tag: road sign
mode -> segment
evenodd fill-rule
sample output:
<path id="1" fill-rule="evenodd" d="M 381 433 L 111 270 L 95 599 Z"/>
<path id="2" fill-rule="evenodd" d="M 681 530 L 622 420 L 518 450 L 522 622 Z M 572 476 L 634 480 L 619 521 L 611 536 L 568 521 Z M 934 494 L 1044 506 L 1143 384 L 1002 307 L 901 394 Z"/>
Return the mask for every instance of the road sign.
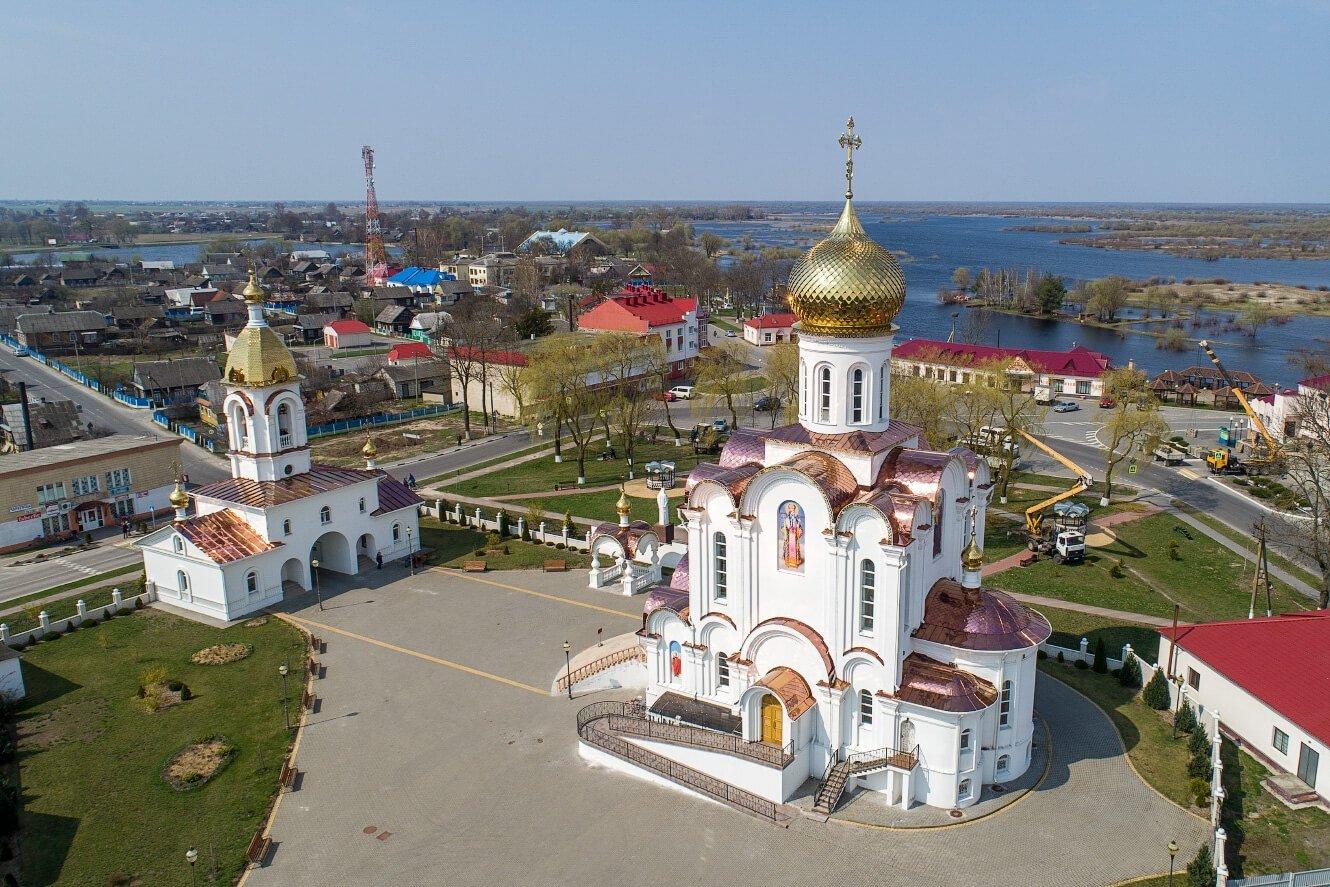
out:
<path id="1" fill-rule="evenodd" d="M 1130 475 L 1135 475 L 1138 471 L 1138 464 L 1136 460 L 1132 460 L 1129 464 L 1128 470 Z"/>

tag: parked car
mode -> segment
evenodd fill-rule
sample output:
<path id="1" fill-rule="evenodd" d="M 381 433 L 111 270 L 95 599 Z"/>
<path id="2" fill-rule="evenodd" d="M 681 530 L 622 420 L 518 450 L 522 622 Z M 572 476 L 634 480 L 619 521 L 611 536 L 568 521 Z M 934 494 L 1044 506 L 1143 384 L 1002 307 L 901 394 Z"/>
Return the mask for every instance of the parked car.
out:
<path id="1" fill-rule="evenodd" d="M 675 398 L 682 400 L 688 400 L 692 398 L 694 387 L 689 385 L 682 385 L 671 388 L 668 393 L 674 395 Z"/>
<path id="2" fill-rule="evenodd" d="M 774 396 L 765 396 L 754 402 L 754 410 L 765 412 L 778 410 L 780 406 L 780 399 Z"/>
<path id="3" fill-rule="evenodd" d="M 725 432 L 729 430 L 728 422 L 724 419 L 714 419 L 711 424 L 718 432 Z"/>
<path id="4" fill-rule="evenodd" d="M 667 402 L 674 402 L 679 398 L 671 391 L 665 391 L 654 395 L 655 399 Z"/>
<path id="5" fill-rule="evenodd" d="M 1110 396 L 1105 395 L 1099 402 L 1099 407 L 1106 409 L 1111 408 L 1115 406 L 1115 400 Z"/>
<path id="6" fill-rule="evenodd" d="M 738 337 L 736 331 L 732 330 L 728 330 L 725 337 L 730 338 Z"/>
<path id="7" fill-rule="evenodd" d="M 1077 403 L 1069 401 L 1059 401 L 1053 407 L 1053 412 L 1060 413 L 1079 411 L 1080 407 Z"/>

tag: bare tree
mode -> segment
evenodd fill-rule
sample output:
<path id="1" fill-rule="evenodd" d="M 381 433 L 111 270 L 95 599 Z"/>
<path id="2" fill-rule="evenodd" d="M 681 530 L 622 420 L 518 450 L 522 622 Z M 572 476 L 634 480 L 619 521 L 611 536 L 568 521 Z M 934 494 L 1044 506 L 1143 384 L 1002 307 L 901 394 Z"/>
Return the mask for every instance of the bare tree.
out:
<path id="1" fill-rule="evenodd" d="M 436 356 L 447 361 L 451 375 L 459 384 L 463 410 L 463 432 L 466 439 L 471 440 L 471 383 L 480 382 L 481 403 L 480 408 L 484 410 L 486 373 L 485 350 L 492 342 L 497 324 L 493 316 L 474 298 L 457 303 L 441 329 L 444 340 L 431 346 Z M 488 411 L 484 418 L 488 425 Z"/>
<path id="2" fill-rule="evenodd" d="M 645 337 L 632 333 L 608 332 L 598 336 L 593 351 L 598 372 L 605 387 L 605 414 L 608 425 L 611 421 L 621 436 L 628 467 L 632 472 L 637 438 L 647 413 L 650 402 L 649 394 L 655 387 L 654 370 L 664 356 L 664 344 L 658 336 Z"/>
<path id="3" fill-rule="evenodd" d="M 738 428 L 738 420 L 735 402 L 736 397 L 748 391 L 748 377 L 743 374 L 746 366 L 744 349 L 736 342 L 726 342 L 703 351 L 696 362 L 697 388 L 705 400 L 714 403 L 723 403 L 731 416 L 732 427 Z"/>
<path id="4" fill-rule="evenodd" d="M 1159 411 L 1159 402 L 1146 386 L 1146 374 L 1131 367 L 1123 367 L 1107 371 L 1102 378 L 1104 393 L 1115 402 L 1104 428 L 1109 438 L 1105 459 L 1104 489 L 1100 502 L 1102 507 L 1110 503 L 1114 469 L 1131 454 L 1144 455 L 1153 443 L 1169 431 Z"/>
<path id="5" fill-rule="evenodd" d="M 798 345 L 791 342 L 782 342 L 770 348 L 767 353 L 765 372 L 768 382 L 767 391 L 779 400 L 786 421 L 793 422 L 798 414 L 799 406 L 798 395 L 800 362 Z M 778 410 L 771 410 L 772 424 L 774 426 Z"/>
<path id="6" fill-rule="evenodd" d="M 559 428 L 565 429 L 576 447 L 578 484 L 584 484 L 586 480 L 585 462 L 588 446 L 595 431 L 599 413 L 604 404 L 603 390 L 594 384 L 597 367 L 592 351 L 579 336 L 561 332 L 539 340 L 529 353 L 524 379 L 529 403 L 537 404 L 556 417 L 556 435 Z"/>
<path id="7" fill-rule="evenodd" d="M 1318 605 L 1321 610 L 1330 607 L 1330 392 L 1306 385 L 1295 414 L 1298 433 L 1286 448 L 1287 481 L 1305 502 L 1302 513 L 1281 520 L 1287 541 L 1293 549 L 1307 561 L 1315 564 L 1320 575 Z"/>

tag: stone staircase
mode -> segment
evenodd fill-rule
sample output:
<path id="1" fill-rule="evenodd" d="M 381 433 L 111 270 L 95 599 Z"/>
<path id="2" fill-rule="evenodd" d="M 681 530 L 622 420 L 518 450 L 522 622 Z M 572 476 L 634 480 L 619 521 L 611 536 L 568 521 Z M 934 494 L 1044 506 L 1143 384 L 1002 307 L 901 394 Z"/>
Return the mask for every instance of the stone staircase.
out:
<path id="1" fill-rule="evenodd" d="M 814 801 L 813 810 L 817 813 L 828 816 L 833 812 L 843 793 L 847 781 L 852 772 L 854 765 L 848 760 L 834 763 L 827 774 L 817 792 Z"/>

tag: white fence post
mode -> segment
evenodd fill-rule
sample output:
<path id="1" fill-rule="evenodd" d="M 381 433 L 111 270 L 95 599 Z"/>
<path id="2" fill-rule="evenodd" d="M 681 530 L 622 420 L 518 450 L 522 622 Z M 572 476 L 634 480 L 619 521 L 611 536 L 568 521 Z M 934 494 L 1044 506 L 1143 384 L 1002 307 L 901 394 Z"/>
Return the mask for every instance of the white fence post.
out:
<path id="1" fill-rule="evenodd" d="M 526 535 L 526 524 L 525 517 L 519 516 L 517 523 L 517 536 L 520 538 Z"/>
<path id="2" fill-rule="evenodd" d="M 1079 648 L 1082 659 L 1088 662 L 1088 644 L 1089 646 L 1088 638 L 1082 637 L 1079 642 Z"/>
<path id="3" fill-rule="evenodd" d="M 539 528 L 539 539 L 542 544 L 546 542 L 546 525 L 545 521 L 541 521 L 538 526 Z"/>
<path id="4" fill-rule="evenodd" d="M 111 605 L 113 614 L 118 614 L 122 607 L 123 603 L 123 597 L 119 587 L 114 587 L 112 593 L 112 601 Z"/>
<path id="5" fill-rule="evenodd" d="M 49 631 L 50 619 L 48 612 L 42 609 L 38 617 L 41 634 L 44 635 Z"/>
<path id="6" fill-rule="evenodd" d="M 86 602 L 82 599 L 76 600 L 77 620 L 80 625 L 87 620 L 87 607 Z"/>
<path id="7" fill-rule="evenodd" d="M 1216 887 L 1227 887 L 1228 881 L 1228 871 L 1225 861 L 1226 831 L 1221 827 L 1216 830 L 1214 835 L 1215 849 L 1214 855 L 1216 870 Z"/>
<path id="8" fill-rule="evenodd" d="M 0 641 L 8 645 L 10 638 L 10 631 L 7 623 L 0 623 Z"/>

